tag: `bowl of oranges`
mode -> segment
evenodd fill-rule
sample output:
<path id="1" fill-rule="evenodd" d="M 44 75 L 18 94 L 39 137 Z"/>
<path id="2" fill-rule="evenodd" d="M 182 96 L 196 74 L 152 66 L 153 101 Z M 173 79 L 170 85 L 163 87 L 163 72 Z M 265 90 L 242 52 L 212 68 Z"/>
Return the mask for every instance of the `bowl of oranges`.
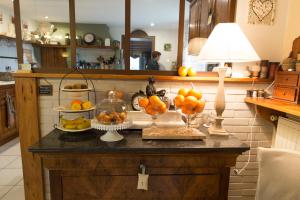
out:
<path id="1" fill-rule="evenodd" d="M 141 110 L 152 117 L 152 126 L 156 126 L 155 120 L 156 120 L 158 116 L 163 114 L 167 112 L 169 108 L 170 104 L 170 101 L 168 97 L 160 97 L 156 95 L 153 95 L 149 97 L 144 97 L 139 99 L 139 105 L 142 109 Z"/>
<path id="2" fill-rule="evenodd" d="M 191 120 L 195 118 L 198 114 L 203 112 L 205 106 L 205 102 L 203 98 L 202 97 L 202 92 L 199 91 L 194 88 L 189 89 L 181 88 L 178 92 L 176 97 L 174 99 L 174 104 L 177 112 L 178 111 L 183 117 L 183 119 L 189 129 L 190 125 Z"/>

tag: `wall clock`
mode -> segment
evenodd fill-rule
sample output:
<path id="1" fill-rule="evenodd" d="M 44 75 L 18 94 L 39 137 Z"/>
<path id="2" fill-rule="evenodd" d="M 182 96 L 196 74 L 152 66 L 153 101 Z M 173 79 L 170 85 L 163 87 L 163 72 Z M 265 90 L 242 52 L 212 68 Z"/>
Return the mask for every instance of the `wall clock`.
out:
<path id="1" fill-rule="evenodd" d="M 250 0 L 249 2 L 249 6 L 248 23 L 251 24 L 260 24 L 271 25 L 274 23 L 275 17 L 276 0 Z"/>
<path id="2" fill-rule="evenodd" d="M 96 41 L 96 37 L 95 34 L 91 33 L 86 33 L 85 35 L 84 33 L 83 39 L 84 43 L 88 44 L 92 44 Z"/>
<path id="3" fill-rule="evenodd" d="M 141 111 L 141 107 L 139 105 L 139 100 L 140 98 L 144 98 L 147 97 L 143 91 L 140 91 L 136 93 L 132 96 L 131 103 L 133 110 L 137 111 Z"/>

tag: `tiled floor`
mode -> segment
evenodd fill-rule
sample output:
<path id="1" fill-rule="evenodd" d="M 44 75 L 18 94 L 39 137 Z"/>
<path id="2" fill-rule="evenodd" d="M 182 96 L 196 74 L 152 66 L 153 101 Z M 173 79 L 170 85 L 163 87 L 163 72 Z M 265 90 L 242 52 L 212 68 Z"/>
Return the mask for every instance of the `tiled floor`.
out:
<path id="1" fill-rule="evenodd" d="M 25 200 L 22 176 L 22 165 L 20 151 L 20 146 L 19 141 L 20 140 L 16 139 L 4 145 L 0 146 L 0 200 Z"/>

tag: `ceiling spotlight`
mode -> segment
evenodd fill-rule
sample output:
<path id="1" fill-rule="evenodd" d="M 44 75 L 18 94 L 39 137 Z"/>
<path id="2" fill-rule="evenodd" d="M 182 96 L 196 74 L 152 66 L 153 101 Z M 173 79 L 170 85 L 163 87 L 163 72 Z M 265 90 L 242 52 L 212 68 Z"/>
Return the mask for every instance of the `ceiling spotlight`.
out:
<path id="1" fill-rule="evenodd" d="M 152 22 L 151 24 L 150 22 L 150 26 L 153 27 L 155 26 L 155 23 Z"/>
<path id="2" fill-rule="evenodd" d="M 50 17 L 46 16 L 43 18 L 47 19 Z"/>

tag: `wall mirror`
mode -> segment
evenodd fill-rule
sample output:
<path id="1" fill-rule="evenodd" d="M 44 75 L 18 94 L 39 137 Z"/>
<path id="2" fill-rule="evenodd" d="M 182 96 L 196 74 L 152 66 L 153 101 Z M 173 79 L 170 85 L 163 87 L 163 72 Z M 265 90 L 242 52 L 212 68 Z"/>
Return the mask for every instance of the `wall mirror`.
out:
<path id="1" fill-rule="evenodd" d="M 130 50 L 130 70 L 148 70 L 171 71 L 177 71 L 178 40 L 179 22 L 179 14 L 180 0 L 163 0 L 165 1 L 158 0 L 131 0 L 131 27 Z"/>
<path id="2" fill-rule="evenodd" d="M 32 64 L 36 68 L 66 68 L 71 66 L 70 55 L 70 45 L 68 36 L 70 31 L 69 28 L 69 0 L 64 0 L 44 1 L 42 0 L 20 0 L 21 26 L 23 45 L 23 62 Z"/>
<path id="3" fill-rule="evenodd" d="M 145 0 L 65 0 L 14 0 L 20 3 L 20 8 L 22 36 L 23 41 L 24 63 L 31 63 L 40 72 L 52 72 L 65 71 L 73 66 L 95 73 L 165 75 L 176 75 L 178 67 L 183 65 L 195 67 L 197 72 L 207 72 L 214 68 L 204 63 L 199 63 L 196 56 L 190 52 L 191 41 L 195 38 L 201 38 L 203 44 L 215 24 L 235 20 L 231 13 L 235 11 L 235 0 Z"/>
<path id="4" fill-rule="evenodd" d="M 76 26 L 76 42 L 77 46 L 76 51 L 77 65 L 82 69 L 91 69 L 114 70 L 125 70 L 125 66 L 123 56 L 123 50 L 121 42 L 122 36 L 125 35 L 125 0 L 84 0 L 86 1 L 79 0 L 75 0 Z"/>
<path id="5" fill-rule="evenodd" d="M 17 69 L 18 65 L 17 58 L 16 45 L 13 39 L 11 38 L 15 38 L 14 14 L 13 7 L 13 2 L 10 0 L 1 0 L 0 3 L 0 73 L 3 72 L 15 71 Z M 0 80 L 4 80 L 6 78 L 1 76 L 3 74 L 0 74 Z"/>

